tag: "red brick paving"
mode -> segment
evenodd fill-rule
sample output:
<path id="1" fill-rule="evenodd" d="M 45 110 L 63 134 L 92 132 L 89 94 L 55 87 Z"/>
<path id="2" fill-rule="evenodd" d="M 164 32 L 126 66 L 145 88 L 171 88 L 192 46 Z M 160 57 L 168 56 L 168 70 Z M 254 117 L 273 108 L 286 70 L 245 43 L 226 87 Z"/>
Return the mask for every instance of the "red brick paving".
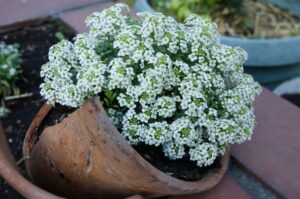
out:
<path id="1" fill-rule="evenodd" d="M 109 2 L 111 3 L 106 3 L 95 6 L 79 9 L 75 11 L 67 12 L 61 15 L 60 18 L 68 25 L 76 31 L 79 32 L 85 32 L 88 30 L 84 21 L 86 17 L 94 12 L 99 11 L 100 11 L 113 5 L 113 3 Z"/>
<path id="2" fill-rule="evenodd" d="M 248 170 L 273 189 L 285 198 L 290 199 L 300 199 L 300 109 L 281 98 L 276 96 L 266 89 L 264 89 L 262 94 L 255 102 L 255 114 L 257 118 L 257 123 L 252 140 L 243 144 L 234 146 L 232 149 L 232 156 Z"/>
<path id="3" fill-rule="evenodd" d="M 244 190 L 238 185 L 232 177 L 227 174 L 226 174 L 220 183 L 214 188 L 206 192 L 199 194 L 184 196 L 180 196 L 170 197 L 167 199 L 251 199 L 252 197 Z"/>
<path id="4" fill-rule="evenodd" d="M 92 4 L 105 1 L 106 0 L 0 0 L 0 26 L 1 28 L 15 24 L 34 19 L 51 15 L 62 11 Z"/>

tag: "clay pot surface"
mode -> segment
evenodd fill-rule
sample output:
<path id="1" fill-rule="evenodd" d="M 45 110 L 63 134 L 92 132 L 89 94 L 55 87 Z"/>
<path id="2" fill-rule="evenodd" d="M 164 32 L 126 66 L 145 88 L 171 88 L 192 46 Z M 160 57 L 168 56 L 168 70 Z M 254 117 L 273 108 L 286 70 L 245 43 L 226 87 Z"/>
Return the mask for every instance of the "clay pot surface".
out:
<path id="1" fill-rule="evenodd" d="M 53 193 L 70 198 L 83 198 L 87 199 L 100 198 L 122 198 L 137 194 L 147 198 L 153 198 L 162 196 L 188 194 L 203 192 L 210 189 L 220 181 L 226 171 L 229 159 L 229 151 L 227 150 L 224 156 L 219 159 L 221 166 L 218 170 L 214 170 L 208 173 L 201 180 L 194 182 L 183 181 L 170 176 L 155 168 L 138 154 L 128 143 L 122 136 L 111 122 L 102 106 L 98 97 L 96 97 L 91 100 L 86 101 L 84 105 L 72 113 L 56 125 L 45 128 L 37 141 L 37 130 L 51 109 L 50 105 L 44 105 L 34 119 L 29 129 L 25 138 L 23 149 L 24 156 L 31 157 L 26 162 L 26 168 L 29 175 L 36 184 Z"/>

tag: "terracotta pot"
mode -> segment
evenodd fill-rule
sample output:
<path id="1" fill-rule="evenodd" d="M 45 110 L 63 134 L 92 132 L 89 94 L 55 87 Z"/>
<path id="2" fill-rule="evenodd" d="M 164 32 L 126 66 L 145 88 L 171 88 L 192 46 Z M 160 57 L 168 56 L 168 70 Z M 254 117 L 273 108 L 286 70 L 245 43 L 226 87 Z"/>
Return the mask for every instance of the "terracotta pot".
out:
<path id="1" fill-rule="evenodd" d="M 219 158 L 221 166 L 218 170 L 214 170 L 207 173 L 200 181 L 192 182 L 180 180 L 170 176 L 155 168 L 138 154 L 126 141 L 111 122 L 102 106 L 98 97 L 86 102 L 83 106 L 79 108 L 58 124 L 45 128 L 35 144 L 37 137 L 36 133 L 38 128 L 51 109 L 50 105 L 44 105 L 34 119 L 26 135 L 23 148 L 24 156 L 30 157 L 26 162 L 27 172 L 36 184 L 56 194 L 72 198 L 123 198 L 131 195 L 138 194 L 146 198 L 153 198 L 162 196 L 198 193 L 210 189 L 220 181 L 226 171 L 229 158 L 229 151 L 227 151 L 223 157 Z"/>

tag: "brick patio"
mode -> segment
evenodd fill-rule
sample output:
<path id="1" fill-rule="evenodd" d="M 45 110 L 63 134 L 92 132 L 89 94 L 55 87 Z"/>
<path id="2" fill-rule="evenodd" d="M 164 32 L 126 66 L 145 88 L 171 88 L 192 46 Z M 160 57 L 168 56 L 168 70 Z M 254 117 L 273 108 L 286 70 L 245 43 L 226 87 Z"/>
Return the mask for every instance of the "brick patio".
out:
<path id="1" fill-rule="evenodd" d="M 262 187 L 279 198 L 294 199 L 300 198 L 300 113 L 300 109 L 281 98 L 273 94 L 268 90 L 264 88 L 262 93 L 257 99 L 255 103 L 255 112 L 257 119 L 257 123 L 252 141 L 232 147 L 232 157 L 234 164 L 236 164 L 246 173 L 252 176 L 260 183 L 262 183 Z M 105 0 L 64 0 L 60 1 L 32 0 L 11 0 L 6 2 L 5 6 L 0 5 L 0 32 L 13 27 L 17 24 L 19 26 L 36 19 L 48 17 L 53 15 L 58 16 L 67 25 L 77 32 L 82 32 L 86 31 L 84 20 L 86 16 L 95 11 L 99 11 L 110 6 L 113 2 Z M 241 199 L 260 198 L 249 192 L 245 186 L 240 183 L 229 171 L 223 179 L 220 184 L 213 189 L 205 193 L 190 196 L 170 197 L 170 199 L 179 199 L 183 198 L 190 199 L 230 199 L 237 198 Z"/>

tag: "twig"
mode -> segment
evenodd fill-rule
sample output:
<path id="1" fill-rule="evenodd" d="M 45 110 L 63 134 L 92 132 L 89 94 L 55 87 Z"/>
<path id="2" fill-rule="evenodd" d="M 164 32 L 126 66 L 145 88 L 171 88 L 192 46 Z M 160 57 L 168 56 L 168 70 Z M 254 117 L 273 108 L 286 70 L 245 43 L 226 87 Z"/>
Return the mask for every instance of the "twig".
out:
<path id="1" fill-rule="evenodd" d="M 24 156 L 26 157 L 23 157 L 17 161 L 16 165 L 20 165 L 24 160 L 28 160 L 29 158 L 29 156 Z"/>
<path id="2" fill-rule="evenodd" d="M 24 98 L 30 97 L 34 94 L 32 93 L 26 93 L 22 94 L 14 96 L 8 96 L 4 97 L 4 100 L 7 101 L 19 99 Z"/>

